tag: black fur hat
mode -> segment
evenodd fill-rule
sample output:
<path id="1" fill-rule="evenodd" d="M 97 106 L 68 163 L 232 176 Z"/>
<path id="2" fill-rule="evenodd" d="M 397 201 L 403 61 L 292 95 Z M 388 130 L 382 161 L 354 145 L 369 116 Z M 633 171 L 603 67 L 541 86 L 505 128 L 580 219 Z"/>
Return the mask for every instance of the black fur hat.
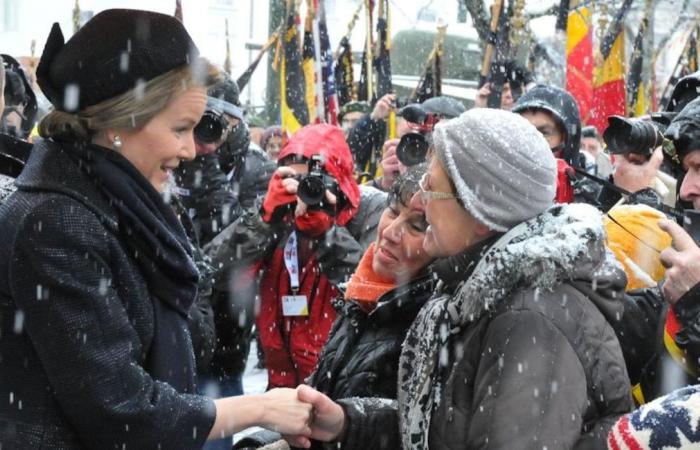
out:
<path id="1" fill-rule="evenodd" d="M 144 82 L 191 62 L 199 55 L 198 50 L 181 22 L 169 15 L 146 11 L 122 9 L 110 9 L 97 14 L 66 42 L 58 23 L 53 24 L 37 69 L 37 81 L 43 92 L 56 109 L 70 112 L 77 111 L 124 93 Z"/>

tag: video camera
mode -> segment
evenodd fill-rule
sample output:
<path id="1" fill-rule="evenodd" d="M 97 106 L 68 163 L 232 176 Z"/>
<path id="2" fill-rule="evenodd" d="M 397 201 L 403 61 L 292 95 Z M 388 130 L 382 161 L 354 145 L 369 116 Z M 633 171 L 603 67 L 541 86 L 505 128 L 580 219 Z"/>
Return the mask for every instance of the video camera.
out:
<path id="1" fill-rule="evenodd" d="M 425 136 L 429 133 L 432 132 L 436 123 L 440 120 L 440 116 L 436 114 L 428 112 L 418 104 L 410 104 L 401 109 L 401 115 L 406 121 L 415 125 L 412 131 L 402 136 L 397 146 L 396 155 L 400 162 L 406 166 L 411 166 L 419 164 L 425 161 L 426 155 L 430 144 Z"/>
<path id="2" fill-rule="evenodd" d="M 603 139 L 612 154 L 627 154 L 634 153 L 649 159 L 656 147 L 665 144 L 666 140 L 663 135 L 675 115 L 673 112 L 658 112 L 642 118 L 627 118 L 617 115 L 608 117 L 608 126 L 603 135 Z"/>
<path id="3" fill-rule="evenodd" d="M 325 171 L 324 166 L 324 157 L 321 155 L 313 155 L 308 162 L 308 174 L 300 179 L 297 191 L 297 194 L 302 201 L 310 207 L 317 206 L 321 206 L 325 198 L 325 191 L 328 190 L 336 196 L 340 195 L 339 186 L 336 179 Z"/>

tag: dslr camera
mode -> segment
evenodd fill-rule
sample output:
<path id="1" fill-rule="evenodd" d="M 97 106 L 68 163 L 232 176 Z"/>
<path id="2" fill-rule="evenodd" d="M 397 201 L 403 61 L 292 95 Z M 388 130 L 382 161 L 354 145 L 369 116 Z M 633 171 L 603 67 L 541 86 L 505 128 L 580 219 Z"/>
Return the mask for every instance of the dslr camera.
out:
<path id="1" fill-rule="evenodd" d="M 325 171 L 324 166 L 324 157 L 321 155 L 313 155 L 308 162 L 308 174 L 300 179 L 297 191 L 297 195 L 304 203 L 310 207 L 321 207 L 325 198 L 325 191 L 328 190 L 336 196 L 340 195 L 339 186 L 336 179 Z"/>
<path id="2" fill-rule="evenodd" d="M 435 125 L 441 118 L 436 114 L 428 112 L 418 104 L 409 104 L 401 109 L 400 115 L 408 122 L 416 125 L 412 131 L 402 136 L 397 146 L 396 153 L 397 157 L 402 164 L 409 167 L 419 164 L 425 161 L 429 145 L 427 135 L 433 131 Z"/>
<path id="3" fill-rule="evenodd" d="M 603 135 L 603 139 L 612 154 L 637 154 L 649 159 L 655 148 L 667 142 L 663 135 L 676 113 L 662 112 L 657 112 L 641 118 L 627 118 L 617 115 L 608 117 L 608 127 Z"/>
<path id="4" fill-rule="evenodd" d="M 195 138 L 199 141 L 207 144 L 221 141 L 230 131 L 231 127 L 229 122 L 222 111 L 211 110 L 206 110 L 199 122 L 194 129 Z"/>

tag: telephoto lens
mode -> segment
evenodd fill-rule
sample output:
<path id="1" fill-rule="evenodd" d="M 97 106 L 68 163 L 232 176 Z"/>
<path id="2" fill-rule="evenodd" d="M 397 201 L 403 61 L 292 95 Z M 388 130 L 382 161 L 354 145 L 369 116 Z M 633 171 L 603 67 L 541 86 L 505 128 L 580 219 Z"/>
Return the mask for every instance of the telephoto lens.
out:
<path id="1" fill-rule="evenodd" d="M 212 111 L 206 111 L 197 125 L 194 130 L 195 139 L 203 143 L 211 143 L 220 141 L 227 124 L 227 120 L 223 115 Z"/>
<path id="2" fill-rule="evenodd" d="M 626 154 L 633 153 L 645 156 L 650 157 L 656 147 L 663 143 L 663 135 L 657 123 L 648 120 L 630 119 L 620 116 L 615 115 L 608 118 L 609 125 L 603 134 L 603 138 L 610 152 L 614 154 Z"/>
<path id="3" fill-rule="evenodd" d="M 422 133 L 412 132 L 402 136 L 396 149 L 396 156 L 403 165 L 410 167 L 421 163 L 425 161 L 429 145 L 425 137 Z"/>

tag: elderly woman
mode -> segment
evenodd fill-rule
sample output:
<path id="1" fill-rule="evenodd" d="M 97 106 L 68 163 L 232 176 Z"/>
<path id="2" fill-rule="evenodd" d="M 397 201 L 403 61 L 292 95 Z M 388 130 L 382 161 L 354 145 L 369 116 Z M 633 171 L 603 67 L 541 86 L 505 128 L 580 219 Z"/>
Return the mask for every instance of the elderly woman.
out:
<path id="1" fill-rule="evenodd" d="M 373 399 L 347 399 L 335 403 L 308 387 L 299 392 L 300 398 L 316 405 L 313 438 L 339 441 L 342 448 L 462 449 L 466 448 L 523 449 L 605 448 L 605 438 L 612 423 L 632 407 L 628 376 L 620 346 L 605 316 L 616 307 L 615 297 L 623 293 L 625 278 L 617 264 L 606 256 L 604 231 L 598 212 L 588 205 L 552 205 L 556 187 L 556 163 L 543 137 L 524 119 L 507 111 L 475 109 L 436 127 L 428 171 L 412 203 L 423 205 L 429 225 L 423 247 L 430 256 L 452 260 L 452 273 L 459 273 L 463 282 L 438 292 L 424 305 L 408 333 L 400 357 L 398 403 Z"/>
<path id="2" fill-rule="evenodd" d="M 194 394 L 194 357 L 186 320 L 196 293 L 198 274 L 181 223 L 163 197 L 173 171 L 181 161 L 194 158 L 193 130 L 205 108 L 207 87 L 217 79 L 217 71 L 197 55 L 197 50 L 181 23 L 172 17 L 144 11 L 110 10 L 98 14 L 66 43 L 57 24 L 52 29 L 37 70 L 39 84 L 56 109 L 41 122 L 42 141 L 36 144 L 14 192 L 0 208 L 0 247 L 4 252 L 0 265 L 0 397 L 0 444 L 4 448 L 94 448 L 167 449 L 200 448 L 207 437 L 217 438 L 255 424 L 279 429 L 283 432 L 308 433 L 309 406 L 300 404 L 294 390 L 277 390 L 258 396 L 211 400 Z"/>

